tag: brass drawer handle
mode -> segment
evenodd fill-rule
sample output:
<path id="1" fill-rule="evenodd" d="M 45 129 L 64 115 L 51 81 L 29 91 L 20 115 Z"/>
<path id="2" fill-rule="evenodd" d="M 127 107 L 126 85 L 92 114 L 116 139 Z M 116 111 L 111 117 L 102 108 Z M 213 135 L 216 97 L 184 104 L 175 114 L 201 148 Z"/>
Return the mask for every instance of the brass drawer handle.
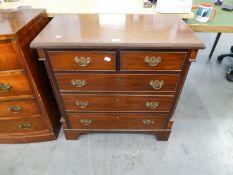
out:
<path id="1" fill-rule="evenodd" d="M 164 80 L 159 80 L 161 81 L 157 80 L 150 80 L 149 85 L 153 87 L 153 89 L 159 90 L 160 89 L 161 89 L 164 84 Z"/>
<path id="2" fill-rule="evenodd" d="M 1 82 L 0 83 L 0 91 L 5 92 L 9 92 L 11 88 L 12 87 L 9 83 L 5 84 Z"/>
<path id="3" fill-rule="evenodd" d="M 11 106 L 7 108 L 9 109 L 8 110 L 14 113 L 19 113 L 24 109 L 20 106 Z"/>
<path id="4" fill-rule="evenodd" d="M 153 66 L 157 66 L 157 63 L 158 65 L 161 61 L 161 57 L 157 56 L 159 57 L 153 56 L 146 56 L 144 60 L 144 62 L 148 64 L 148 66 L 155 67 Z"/>
<path id="5" fill-rule="evenodd" d="M 88 105 L 88 101 L 76 101 L 76 105 L 83 109 L 87 107 Z"/>
<path id="6" fill-rule="evenodd" d="M 159 102 L 147 102 L 146 101 L 145 106 L 150 109 L 154 109 L 158 107 L 159 106 Z"/>
<path id="7" fill-rule="evenodd" d="M 80 57 L 78 56 L 74 58 L 75 61 L 79 66 L 84 67 L 88 66 L 91 62 L 91 58 L 89 57 Z"/>
<path id="8" fill-rule="evenodd" d="M 144 125 L 153 125 L 154 124 L 154 120 L 147 119 L 143 119 L 142 121 Z"/>
<path id="9" fill-rule="evenodd" d="M 80 119 L 80 123 L 84 125 L 88 125 L 92 124 L 92 119 Z"/>
<path id="10" fill-rule="evenodd" d="M 19 128 L 24 129 L 28 129 L 32 128 L 32 123 L 24 122 L 26 123 L 21 123 L 19 124 Z"/>
<path id="11" fill-rule="evenodd" d="M 83 87 L 88 83 L 84 80 L 71 80 L 71 84 L 76 87 Z"/>

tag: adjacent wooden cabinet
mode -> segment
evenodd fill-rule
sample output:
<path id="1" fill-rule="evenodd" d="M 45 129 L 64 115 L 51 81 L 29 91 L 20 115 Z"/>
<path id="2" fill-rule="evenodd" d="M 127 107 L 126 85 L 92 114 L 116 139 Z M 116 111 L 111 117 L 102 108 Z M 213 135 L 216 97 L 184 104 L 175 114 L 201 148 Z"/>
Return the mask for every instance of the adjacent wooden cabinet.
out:
<path id="1" fill-rule="evenodd" d="M 0 10 L 0 21 L 1 25 L 0 30 L 0 143 L 24 143 L 44 141 L 52 140 L 56 139 L 60 127 L 59 120 L 59 116 L 60 116 L 52 90 L 43 64 L 38 61 L 38 53 L 34 50 L 30 49 L 30 44 L 33 39 L 44 27 L 49 22 L 45 10 L 26 9 L 24 10 Z"/>
<path id="2" fill-rule="evenodd" d="M 162 15 L 129 15 L 105 14 L 83 15 L 57 15 L 33 41 L 30 47 L 38 49 L 40 56 L 40 60 L 44 61 L 62 116 L 61 121 L 63 125 L 66 139 L 77 139 L 80 134 L 91 132 L 141 132 L 155 134 L 158 140 L 167 140 L 170 134 L 173 121 L 172 118 L 186 77 L 191 63 L 195 59 L 198 49 L 205 48 L 202 43 L 178 16 Z"/>

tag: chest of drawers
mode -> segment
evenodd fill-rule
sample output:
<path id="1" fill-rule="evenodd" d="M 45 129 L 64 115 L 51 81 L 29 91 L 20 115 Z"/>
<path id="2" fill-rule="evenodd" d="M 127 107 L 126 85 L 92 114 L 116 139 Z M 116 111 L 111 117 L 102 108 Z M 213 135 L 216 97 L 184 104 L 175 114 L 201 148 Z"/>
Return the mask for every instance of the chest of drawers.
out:
<path id="1" fill-rule="evenodd" d="M 167 140 L 170 134 L 172 125 L 172 117 L 183 85 L 188 72 L 191 61 L 195 60 L 198 49 L 205 47 L 178 16 L 154 15 L 100 15 L 58 15 L 51 22 L 36 38 L 31 45 L 32 48 L 37 48 L 41 58 L 44 62 L 52 84 L 62 116 L 61 121 L 63 125 L 66 139 L 77 139 L 80 134 L 91 132 L 141 132 L 155 134 L 158 140 Z"/>
<path id="2" fill-rule="evenodd" d="M 0 143 L 24 143 L 53 140 L 56 139 L 59 128 L 59 113 L 53 93 L 44 66 L 37 60 L 38 56 L 36 50 L 31 50 L 29 45 L 32 40 L 43 28 L 48 23 L 48 19 L 45 10 L 36 10 L 29 9 L 25 10 L 0 10 L 0 21 L 1 25 L 0 30 Z"/>

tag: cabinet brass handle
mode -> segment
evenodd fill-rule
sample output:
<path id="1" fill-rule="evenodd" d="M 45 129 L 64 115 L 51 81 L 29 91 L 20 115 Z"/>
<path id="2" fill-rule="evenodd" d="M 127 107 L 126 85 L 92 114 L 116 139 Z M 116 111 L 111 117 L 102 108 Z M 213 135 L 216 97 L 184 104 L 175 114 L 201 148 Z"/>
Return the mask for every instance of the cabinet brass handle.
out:
<path id="1" fill-rule="evenodd" d="M 76 105 L 83 109 L 87 107 L 88 105 L 88 101 L 76 101 Z"/>
<path id="2" fill-rule="evenodd" d="M 20 106 L 10 106 L 9 105 L 8 110 L 14 113 L 19 113 L 24 109 Z"/>
<path id="3" fill-rule="evenodd" d="M 87 84 L 86 80 L 71 80 L 71 84 L 76 87 L 82 87 L 86 85 Z"/>
<path id="4" fill-rule="evenodd" d="M 151 101 L 153 102 L 147 102 L 146 101 L 145 106 L 150 109 L 154 109 L 158 107 L 159 106 L 159 102 L 155 102 Z"/>
<path id="5" fill-rule="evenodd" d="M 142 121 L 144 125 L 153 125 L 154 124 L 154 120 L 147 119 L 143 119 Z"/>
<path id="6" fill-rule="evenodd" d="M 157 56 L 159 57 L 153 56 L 146 56 L 144 60 L 145 63 L 147 63 L 147 65 L 152 67 L 157 66 L 157 63 L 158 65 L 161 61 L 161 57 Z"/>
<path id="7" fill-rule="evenodd" d="M 149 85 L 153 87 L 153 89 L 159 90 L 160 89 L 161 89 L 164 84 L 164 80 L 159 80 L 161 81 L 157 80 L 150 80 Z"/>
<path id="8" fill-rule="evenodd" d="M 8 83 L 4 84 L 5 83 L 0 82 L 0 91 L 5 92 L 9 92 L 12 86 Z"/>
<path id="9" fill-rule="evenodd" d="M 80 123 L 84 125 L 88 125 L 92 124 L 92 119 L 80 119 Z"/>
<path id="10" fill-rule="evenodd" d="M 80 57 L 78 56 L 74 58 L 75 61 L 79 66 L 84 67 L 88 66 L 91 62 L 91 58 L 89 57 Z"/>
<path id="11" fill-rule="evenodd" d="M 24 129 L 28 129 L 32 128 L 32 123 L 24 122 L 26 123 L 21 123 L 19 124 L 19 128 Z"/>

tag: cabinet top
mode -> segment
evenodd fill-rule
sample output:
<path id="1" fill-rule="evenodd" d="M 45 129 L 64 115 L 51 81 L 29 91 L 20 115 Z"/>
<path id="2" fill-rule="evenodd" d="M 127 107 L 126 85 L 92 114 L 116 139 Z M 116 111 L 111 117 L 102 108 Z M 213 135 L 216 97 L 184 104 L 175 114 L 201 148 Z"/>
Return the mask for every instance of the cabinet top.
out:
<path id="1" fill-rule="evenodd" d="M 143 48 L 166 49 L 197 49 L 204 48 L 203 44 L 195 35 L 192 31 L 183 21 L 179 16 L 173 15 L 166 15 L 158 14 L 156 15 L 122 14 L 71 14 L 69 15 L 56 15 L 53 19 L 34 40 L 31 44 L 31 48 L 122 48 Z"/>
<path id="2" fill-rule="evenodd" d="M 14 35 L 28 25 L 29 23 L 33 21 L 33 19 L 40 15 L 41 13 L 45 13 L 45 10 L 41 9 L 7 9 L 5 10 L 0 10 L 0 38 L 5 38 L 10 37 Z"/>

